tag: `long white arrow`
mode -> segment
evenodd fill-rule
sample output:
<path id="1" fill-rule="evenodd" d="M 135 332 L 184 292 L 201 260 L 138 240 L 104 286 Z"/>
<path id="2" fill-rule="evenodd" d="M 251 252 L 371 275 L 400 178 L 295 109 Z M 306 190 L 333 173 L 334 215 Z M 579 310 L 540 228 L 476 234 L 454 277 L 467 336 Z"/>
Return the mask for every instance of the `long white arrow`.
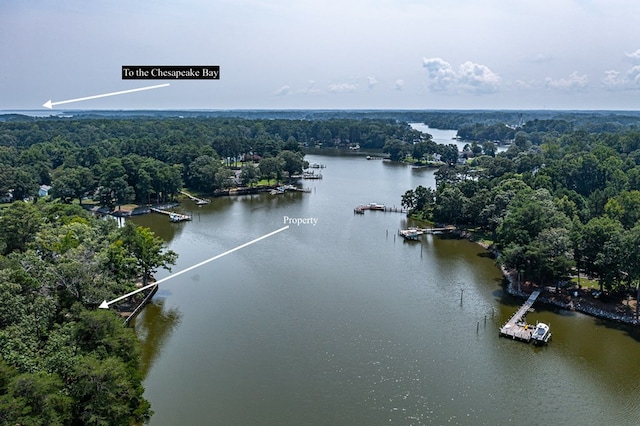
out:
<path id="1" fill-rule="evenodd" d="M 118 95 L 129 93 L 166 87 L 170 85 L 169 83 L 163 84 L 121 91 L 91 96 L 62 101 L 53 102 L 49 100 L 41 106 L 50 109 L 52 109 L 54 105 L 58 105 L 82 101 L 99 98 Z"/>
<path id="2" fill-rule="evenodd" d="M 289 228 L 288 225 L 277 230 L 267 234 L 220 254 L 199 263 L 190 267 L 145 286 L 108 302 L 106 300 L 98 307 L 102 309 L 108 309 L 110 304 L 117 302 L 137 293 L 175 277 L 192 270 L 224 256 L 246 247 L 257 242 L 272 236 Z"/>

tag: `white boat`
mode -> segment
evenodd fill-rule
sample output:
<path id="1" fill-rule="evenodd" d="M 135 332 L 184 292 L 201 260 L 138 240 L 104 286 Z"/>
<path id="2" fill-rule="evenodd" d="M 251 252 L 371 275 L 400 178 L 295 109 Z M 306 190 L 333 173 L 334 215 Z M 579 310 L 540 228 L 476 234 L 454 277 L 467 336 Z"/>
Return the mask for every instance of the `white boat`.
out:
<path id="1" fill-rule="evenodd" d="M 538 322 L 533 332 L 532 333 L 531 338 L 534 344 L 539 345 L 546 344 L 549 340 L 551 338 L 551 334 L 549 325 L 544 323 Z"/>

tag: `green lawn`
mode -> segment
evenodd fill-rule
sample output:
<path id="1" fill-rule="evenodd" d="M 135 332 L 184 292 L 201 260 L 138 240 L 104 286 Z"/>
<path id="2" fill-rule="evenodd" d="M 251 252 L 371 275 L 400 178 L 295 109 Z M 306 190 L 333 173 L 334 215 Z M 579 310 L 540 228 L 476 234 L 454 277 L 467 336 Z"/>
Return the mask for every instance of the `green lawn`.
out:
<path id="1" fill-rule="evenodd" d="M 599 289 L 600 287 L 599 283 L 597 280 L 593 280 L 586 277 L 580 276 L 580 285 L 584 288 L 590 288 Z M 578 283 L 578 277 L 571 277 L 570 282 L 573 284 L 577 285 Z"/>

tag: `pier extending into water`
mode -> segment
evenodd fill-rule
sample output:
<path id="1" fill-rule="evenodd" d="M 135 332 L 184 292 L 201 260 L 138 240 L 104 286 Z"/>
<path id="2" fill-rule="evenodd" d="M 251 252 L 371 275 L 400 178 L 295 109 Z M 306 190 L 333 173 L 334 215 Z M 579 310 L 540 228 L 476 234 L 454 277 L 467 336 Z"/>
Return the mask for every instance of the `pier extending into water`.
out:
<path id="1" fill-rule="evenodd" d="M 451 232 L 457 229 L 455 226 L 452 225 L 443 227 L 421 228 L 410 228 L 397 231 L 399 235 L 406 239 L 411 240 L 418 240 L 421 235 L 428 234 L 439 234 L 447 232 Z"/>
<path id="2" fill-rule="evenodd" d="M 516 313 L 514 313 L 510 319 L 500 328 L 500 337 L 510 337 L 515 340 L 519 340 L 527 343 L 532 340 L 532 336 L 535 326 L 533 325 L 527 324 L 525 318 L 527 313 L 531 308 L 534 303 L 542 291 L 539 289 L 534 291 Z"/>
<path id="3" fill-rule="evenodd" d="M 299 188 L 293 185 L 283 185 L 271 190 L 270 193 L 272 195 L 283 194 L 288 191 L 295 191 L 299 192 L 310 193 L 311 192 L 311 188 Z"/>
<path id="4" fill-rule="evenodd" d="M 210 203 L 210 200 L 208 199 L 202 199 L 194 196 L 183 191 L 180 191 L 180 193 L 186 196 L 191 200 L 196 202 L 198 206 L 199 205 L 202 205 Z"/>
<path id="5" fill-rule="evenodd" d="M 406 213 L 409 211 L 406 209 L 394 207 L 388 207 L 384 205 L 375 203 L 371 203 L 366 205 L 360 205 L 354 208 L 354 213 L 359 214 L 363 214 L 367 210 L 376 211 L 391 212 L 402 213 Z"/>
<path id="6" fill-rule="evenodd" d="M 188 221 L 192 220 L 192 219 L 191 215 L 187 215 L 174 212 L 161 209 L 157 208 L 151 208 L 150 210 L 156 213 L 164 214 L 169 216 L 171 222 L 177 222 Z"/>

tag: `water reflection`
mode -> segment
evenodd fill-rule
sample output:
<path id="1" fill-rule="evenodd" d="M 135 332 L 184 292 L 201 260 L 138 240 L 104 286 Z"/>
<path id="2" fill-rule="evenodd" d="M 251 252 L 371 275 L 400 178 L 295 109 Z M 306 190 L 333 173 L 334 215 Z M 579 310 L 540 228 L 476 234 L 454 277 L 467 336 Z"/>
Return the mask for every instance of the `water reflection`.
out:
<path id="1" fill-rule="evenodd" d="M 164 346 L 181 319 L 182 314 L 177 308 L 166 308 L 164 299 L 156 298 L 146 306 L 144 311 L 136 318 L 132 324 L 136 331 L 138 337 L 142 343 L 142 358 L 141 371 L 145 379 L 162 351 Z"/>

